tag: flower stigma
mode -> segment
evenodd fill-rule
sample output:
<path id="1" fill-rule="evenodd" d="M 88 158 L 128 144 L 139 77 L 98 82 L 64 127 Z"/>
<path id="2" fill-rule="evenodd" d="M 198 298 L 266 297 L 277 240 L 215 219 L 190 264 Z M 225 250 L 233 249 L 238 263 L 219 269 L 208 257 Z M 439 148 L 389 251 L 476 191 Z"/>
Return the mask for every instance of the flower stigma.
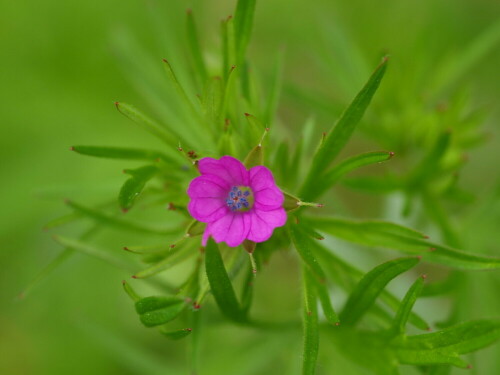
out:
<path id="1" fill-rule="evenodd" d="M 227 206 L 234 212 L 247 212 L 253 207 L 254 201 L 253 193 L 251 188 L 246 186 L 233 186 L 228 195 L 226 202 Z"/>

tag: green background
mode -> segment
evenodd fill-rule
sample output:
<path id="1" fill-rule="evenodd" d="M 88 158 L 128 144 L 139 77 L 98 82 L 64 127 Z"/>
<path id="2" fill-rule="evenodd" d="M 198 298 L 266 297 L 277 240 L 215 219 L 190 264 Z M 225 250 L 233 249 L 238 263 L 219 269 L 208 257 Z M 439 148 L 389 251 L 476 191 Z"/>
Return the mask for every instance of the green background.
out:
<path id="1" fill-rule="evenodd" d="M 220 20 L 233 12 L 233 1 L 49 1 L 0 2 L 0 190 L 1 204 L 0 301 L 0 374 L 186 374 L 184 343 L 171 344 L 140 326 L 131 304 L 121 290 L 120 280 L 131 276 L 79 254 L 55 271 L 20 302 L 15 297 L 40 269 L 62 250 L 42 228 L 44 223 L 68 211 L 63 202 L 66 197 L 93 202 L 117 193 L 122 181 L 123 163 L 82 157 L 68 151 L 72 144 L 142 146 L 159 144 L 118 113 L 112 102 L 122 100 L 146 109 L 151 102 L 144 87 L 148 82 L 133 76 L 139 70 L 161 69 L 162 57 L 179 64 L 185 59 L 184 16 L 186 8 L 194 8 L 209 62 L 217 52 Z M 285 49 L 284 91 L 278 108 L 284 137 L 295 138 L 292 129 L 313 113 L 325 129 L 366 79 L 365 67 L 355 63 L 361 54 L 370 71 L 384 51 L 391 55 L 391 64 L 386 84 L 379 96 L 377 106 L 397 112 L 398 101 L 422 94 L 427 72 L 446 75 L 447 63 L 451 66 L 468 44 L 499 20 L 500 4 L 496 1 L 360 1 L 297 1 L 274 0 L 258 2 L 249 57 L 264 75 L 270 74 L 277 50 Z M 209 328 L 201 366 L 205 374 L 297 373 L 302 341 L 299 334 L 263 335 L 224 325 Z M 499 82 L 500 50 L 498 43 L 446 89 L 451 92 L 469 88 L 472 106 L 485 106 L 489 113 L 485 122 L 491 139 L 482 147 L 471 152 L 462 177 L 465 186 L 481 195 L 498 181 L 499 140 L 498 135 L 500 86 Z M 270 271 L 262 275 L 259 306 L 268 306 L 278 318 L 283 311 L 298 311 L 300 297 L 296 265 L 290 254 L 281 254 Z M 468 234 L 469 240 L 498 254 L 498 215 L 483 220 L 493 230 Z M 481 282 L 492 282 L 481 276 L 471 317 L 495 316 L 495 295 L 481 294 Z M 500 370 L 497 345 L 485 350 L 480 374 L 493 374 Z M 346 373 L 364 373 L 334 353 L 319 360 L 319 374 L 333 362 Z M 125 62 L 120 51 L 135 45 L 138 67 Z M 351 204 L 359 214 L 371 210 Z M 332 110 L 325 110 L 321 103 L 331 103 Z M 360 137 L 357 144 L 368 142 Z"/>

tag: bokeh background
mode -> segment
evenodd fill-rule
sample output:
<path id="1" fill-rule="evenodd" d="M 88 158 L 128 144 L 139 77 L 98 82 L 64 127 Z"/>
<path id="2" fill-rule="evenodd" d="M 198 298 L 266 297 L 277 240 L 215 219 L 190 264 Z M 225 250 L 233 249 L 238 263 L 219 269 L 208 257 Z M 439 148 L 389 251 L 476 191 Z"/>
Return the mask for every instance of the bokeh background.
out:
<path id="1" fill-rule="evenodd" d="M 156 334 L 141 327 L 130 303 L 122 292 L 120 280 L 130 276 L 101 262 L 78 254 L 63 264 L 19 302 L 15 297 L 61 249 L 42 228 L 44 223 L 68 211 L 63 202 L 66 197 L 93 202 L 116 194 L 123 180 L 123 163 L 82 157 L 68 151 L 71 145 L 82 144 L 161 147 L 156 140 L 140 131 L 116 111 L 113 101 L 124 100 L 161 116 L 162 97 L 152 87 L 161 84 L 161 59 L 166 57 L 176 65 L 185 60 L 184 16 L 187 8 L 193 8 L 199 23 L 208 62 L 215 60 L 219 45 L 219 21 L 233 12 L 235 1 L 134 0 L 126 1 L 27 1 L 0 1 L 0 196 L 2 200 L 0 211 L 0 374 L 186 374 L 185 343 L 170 344 Z M 500 18 L 500 3 L 494 0 L 388 1 L 351 0 L 321 1 L 272 0 L 258 2 L 249 57 L 263 78 L 272 73 L 278 50 L 284 53 L 284 83 L 277 113 L 283 137 L 297 138 L 296 128 L 313 114 L 325 130 L 359 88 L 384 52 L 391 55 L 391 67 L 374 105 L 377 112 L 389 111 L 401 123 L 397 136 L 420 136 L 412 130 L 418 124 L 419 108 L 411 116 L 397 116 L 422 95 L 436 95 L 444 100 L 465 92 L 469 108 L 485 108 L 484 128 L 489 140 L 469 153 L 462 177 L 464 186 L 480 195 L 490 194 L 498 182 L 500 99 L 500 41 L 496 36 Z M 232 374 L 297 373 L 301 346 L 300 335 L 288 334 L 267 336 L 223 325 L 208 328 L 201 369 L 207 374 Z M 275 311 L 299 311 L 300 301 L 296 264 L 290 254 L 281 254 L 272 271 L 262 274 L 260 305 L 276 306 Z M 498 254 L 499 201 L 494 215 L 486 216 L 466 240 Z M 479 302 L 470 318 L 495 316 L 499 295 L 481 294 L 481 282 L 492 283 L 491 278 L 482 276 L 476 285 Z M 494 374 L 500 372 L 498 345 L 485 350 L 477 374 Z M 360 373 L 332 350 L 331 354 L 319 359 L 319 373 L 334 361 L 346 373 Z M 368 201 L 346 202 L 358 216 L 377 214 Z M 463 61 L 461 53 L 479 38 L 484 39 L 471 64 Z M 370 141 L 360 135 L 351 147 L 365 150 Z M 265 283 L 273 283 L 272 293 L 266 290 Z"/>

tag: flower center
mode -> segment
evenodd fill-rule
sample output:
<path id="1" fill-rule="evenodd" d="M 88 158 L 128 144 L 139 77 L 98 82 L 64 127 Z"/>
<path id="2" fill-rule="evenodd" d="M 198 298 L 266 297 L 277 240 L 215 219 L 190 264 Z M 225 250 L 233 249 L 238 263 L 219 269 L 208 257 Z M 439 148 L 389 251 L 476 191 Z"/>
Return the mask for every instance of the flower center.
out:
<path id="1" fill-rule="evenodd" d="M 230 191 L 226 200 L 227 206 L 233 211 L 240 212 L 244 212 L 248 211 L 252 208 L 254 201 L 253 193 L 250 187 L 242 186 L 234 186 Z"/>

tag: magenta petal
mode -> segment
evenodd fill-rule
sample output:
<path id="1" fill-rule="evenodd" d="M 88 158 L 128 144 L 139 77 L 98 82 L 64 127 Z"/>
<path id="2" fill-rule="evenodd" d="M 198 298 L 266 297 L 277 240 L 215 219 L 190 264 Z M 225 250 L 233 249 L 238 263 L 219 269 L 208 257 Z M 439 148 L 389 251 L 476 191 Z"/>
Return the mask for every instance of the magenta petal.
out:
<path id="1" fill-rule="evenodd" d="M 188 188 L 187 192 L 190 198 L 225 198 L 227 195 L 231 187 L 227 182 L 220 178 L 216 176 L 212 175 L 202 175 L 192 180 Z"/>
<path id="2" fill-rule="evenodd" d="M 194 198 L 189 202 L 188 206 L 188 210 L 191 216 L 195 219 L 202 222 L 212 222 L 218 220 L 229 212 L 224 199 L 220 198 Z"/>
<path id="3" fill-rule="evenodd" d="M 249 169 L 250 186 L 255 193 L 266 188 L 271 188 L 276 186 L 273 176 L 269 169 L 263 166 L 257 166 Z"/>
<path id="4" fill-rule="evenodd" d="M 280 189 L 275 186 L 265 188 L 254 193 L 255 200 L 254 207 L 259 210 L 268 211 L 276 209 L 282 207 L 284 200 L 284 196 Z"/>
<path id="5" fill-rule="evenodd" d="M 230 156 L 222 156 L 219 160 L 207 157 L 200 160 L 198 163 L 199 170 L 202 175 L 214 175 L 219 177 L 232 186 L 244 186 L 248 185 L 248 172 L 242 163 L 238 160 Z"/>
<path id="6" fill-rule="evenodd" d="M 248 239 L 255 242 L 262 242 L 268 240 L 271 236 L 275 228 L 283 226 L 286 222 L 287 216 L 285 210 L 282 208 L 278 208 L 278 209 L 267 211 L 256 210 L 252 211 L 251 218 L 251 228 L 248 234 Z"/>

